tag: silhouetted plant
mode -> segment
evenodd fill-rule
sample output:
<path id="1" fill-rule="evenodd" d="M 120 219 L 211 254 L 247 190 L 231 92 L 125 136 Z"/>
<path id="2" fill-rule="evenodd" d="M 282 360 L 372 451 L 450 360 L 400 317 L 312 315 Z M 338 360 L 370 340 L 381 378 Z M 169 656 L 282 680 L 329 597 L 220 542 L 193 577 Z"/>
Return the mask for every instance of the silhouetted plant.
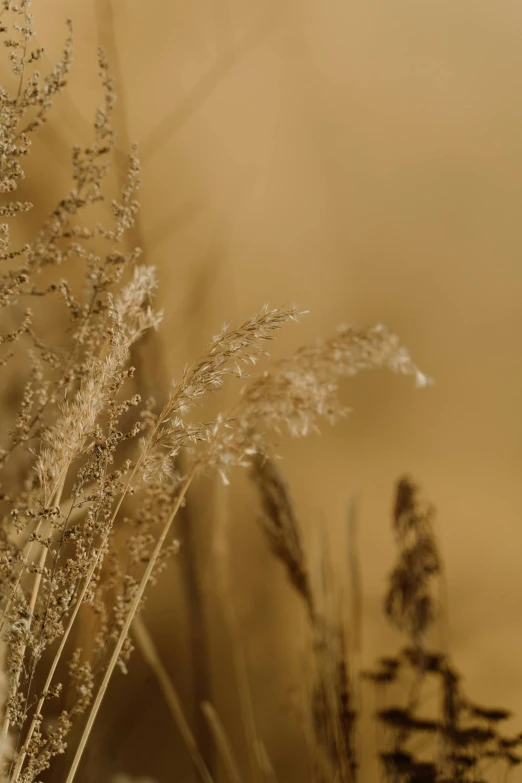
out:
<path id="1" fill-rule="evenodd" d="M 390 748 L 379 755 L 386 779 L 394 783 L 421 781 L 446 781 L 450 783 L 476 781 L 492 762 L 503 761 L 510 770 L 521 761 L 513 751 L 521 742 L 521 737 L 507 738 L 498 735 L 497 725 L 512 716 L 509 710 L 483 707 L 472 703 L 464 694 L 460 677 L 451 662 L 449 654 L 431 649 L 428 643 L 429 629 L 437 621 L 436 602 L 433 592 L 435 579 L 442 575 L 442 565 L 433 530 L 434 507 L 420 501 L 418 488 L 409 478 L 398 481 L 392 519 L 398 550 L 397 562 L 391 572 L 384 603 L 384 612 L 389 622 L 408 636 L 408 643 L 395 657 L 380 657 L 376 671 L 361 672 L 361 677 L 379 689 L 410 672 L 413 678 L 405 704 L 391 705 L 375 714 L 375 721 L 391 730 Z M 428 677 L 435 682 L 439 693 L 440 713 L 436 720 L 421 716 L 423 687 Z M 432 738 L 422 753 L 432 755 L 430 759 L 418 757 L 412 747 L 416 740 L 427 735 Z"/>

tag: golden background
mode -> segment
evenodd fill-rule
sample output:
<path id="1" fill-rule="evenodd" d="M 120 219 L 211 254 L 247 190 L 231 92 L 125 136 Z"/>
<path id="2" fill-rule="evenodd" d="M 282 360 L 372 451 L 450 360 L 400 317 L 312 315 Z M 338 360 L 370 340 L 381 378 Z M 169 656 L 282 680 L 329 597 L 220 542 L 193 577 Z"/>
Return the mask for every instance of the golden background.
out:
<path id="1" fill-rule="evenodd" d="M 349 498 L 356 498 L 364 594 L 363 663 L 398 643 L 381 618 L 381 594 L 394 551 L 389 521 L 394 481 L 404 472 L 412 473 L 438 508 L 437 530 L 447 569 L 450 649 L 473 697 L 522 712 L 520 677 L 522 570 L 521 416 L 522 250 L 522 6 L 512 0 L 411 1 L 355 0 L 189 0 L 42 0 L 34 3 L 38 40 L 52 62 L 61 51 L 67 15 L 74 22 L 75 60 L 68 91 L 57 99 L 51 120 L 34 143 L 34 156 L 27 169 L 37 218 L 46 214 L 68 181 L 69 146 L 88 139 L 92 116 L 101 94 L 96 65 L 96 46 L 104 46 L 120 94 L 115 119 L 120 152 L 137 140 L 143 165 L 142 212 L 136 235 L 148 261 L 160 267 L 160 301 L 165 310 L 162 344 L 169 375 L 177 372 L 224 323 L 242 320 L 264 304 L 295 303 L 311 311 L 300 326 L 287 329 L 274 350 L 276 355 L 333 330 L 342 321 L 363 325 L 381 321 L 398 333 L 422 369 L 436 379 L 435 387 L 416 391 L 409 380 L 376 372 L 343 384 L 342 397 L 354 412 L 340 425 L 306 441 L 282 444 L 283 466 L 309 541 L 325 530 L 338 568 L 342 570 Z M 246 662 L 258 728 L 281 781 L 302 780 L 303 736 L 289 706 L 301 675 L 302 613 L 256 527 L 252 496 L 240 481 L 224 491 L 203 485 L 197 499 L 200 573 L 212 654 L 212 695 L 243 762 L 245 754 L 226 627 L 213 561 L 224 536 L 214 535 L 227 515 L 227 582 Z M 106 706 L 98 728 L 99 750 L 90 752 L 91 779 L 107 780 L 119 770 L 160 780 L 189 779 L 188 762 L 150 675 L 137 659 L 130 672 L 137 686 L 119 685 L 128 702 Z M 150 625 L 166 653 L 166 663 L 183 698 L 190 704 L 187 602 L 176 566 L 149 598 Z M 122 715 L 140 707 L 133 722 Z"/>

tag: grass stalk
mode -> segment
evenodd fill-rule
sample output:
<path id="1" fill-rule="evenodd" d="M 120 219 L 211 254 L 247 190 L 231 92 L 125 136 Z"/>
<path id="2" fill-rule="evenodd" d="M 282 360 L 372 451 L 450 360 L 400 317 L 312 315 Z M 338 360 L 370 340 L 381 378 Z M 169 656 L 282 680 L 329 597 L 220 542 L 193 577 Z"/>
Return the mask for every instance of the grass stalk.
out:
<path id="1" fill-rule="evenodd" d="M 231 783 L 242 783 L 242 779 L 224 728 L 215 708 L 209 702 L 204 702 L 201 708 L 209 724 L 226 770 L 227 775 Z"/>
<path id="2" fill-rule="evenodd" d="M 137 614 L 132 622 L 132 631 L 136 644 L 144 659 L 151 669 L 157 680 L 175 723 L 191 756 L 195 768 L 200 778 L 203 783 L 215 783 L 198 748 L 196 741 L 185 716 L 180 700 L 169 675 L 161 659 L 151 636 L 141 616 Z"/>

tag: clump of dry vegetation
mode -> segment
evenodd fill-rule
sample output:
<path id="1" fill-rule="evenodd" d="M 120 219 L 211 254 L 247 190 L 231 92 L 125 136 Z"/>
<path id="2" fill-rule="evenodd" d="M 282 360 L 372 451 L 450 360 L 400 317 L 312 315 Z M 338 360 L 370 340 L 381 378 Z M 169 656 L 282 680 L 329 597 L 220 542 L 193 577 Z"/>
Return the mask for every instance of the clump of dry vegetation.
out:
<path id="1" fill-rule="evenodd" d="M 12 72 L 0 92 L 0 190 L 2 194 L 0 237 L 2 330 L 0 366 L 3 410 L 0 513 L 0 636 L 1 775 L 11 783 L 39 781 L 68 747 L 73 750 L 64 780 L 73 781 L 110 680 L 118 670 L 124 672 L 133 648 L 129 632 L 134 621 L 137 640 L 159 678 L 163 669 L 138 618 L 147 592 L 179 545 L 170 532 L 190 487 L 202 473 L 217 472 L 228 482 L 232 468 L 252 466 L 262 487 L 270 544 L 305 601 L 314 631 L 317 672 L 312 691 L 312 719 L 317 746 L 317 774 L 321 780 L 354 779 L 356 772 L 352 695 L 343 634 L 315 603 L 296 524 L 281 482 L 269 459 L 275 440 L 285 432 L 300 437 L 316 430 L 321 417 L 331 422 L 344 413 L 337 397 L 339 378 L 377 367 L 412 376 L 420 386 L 427 382 L 397 338 L 380 325 L 363 331 L 344 326 L 331 338 L 310 346 L 250 377 L 249 373 L 279 330 L 302 315 L 295 307 L 263 308 L 241 326 L 225 327 L 171 385 L 162 409 L 137 394 L 131 355 L 145 334 L 161 327 L 161 314 L 153 306 L 158 281 L 153 267 L 139 263 L 140 248 L 124 253 L 124 242 L 137 217 L 140 170 L 137 149 L 130 150 L 124 187 L 111 198 L 108 177 L 115 140 L 111 122 L 116 98 L 104 52 L 99 52 L 100 85 L 104 97 L 94 119 L 91 143 L 71 150 L 71 185 L 35 236 L 29 236 L 23 219 L 32 204 L 14 199 L 33 136 L 45 122 L 55 97 L 66 88 L 73 52 L 72 31 L 59 61 L 45 76 L 37 70 L 43 51 L 32 47 L 33 27 L 29 0 L 4 0 L 0 12 L 0 32 Z M 207 395 L 218 392 L 229 375 L 242 381 L 236 404 L 210 421 L 198 421 L 197 408 Z M 239 775 L 216 711 L 207 703 L 205 711 L 232 778 Z M 196 749 L 192 735 L 171 690 L 171 703 L 200 777 L 212 780 Z M 96 626 L 88 650 L 75 646 L 74 627 L 87 612 Z M 259 749 L 260 764 L 270 765 Z"/>
<path id="2" fill-rule="evenodd" d="M 58 756 L 68 755 L 59 779 L 72 783 L 112 677 L 126 673 L 134 642 L 155 676 L 192 761 L 195 776 L 206 783 L 218 780 L 203 754 L 141 613 L 146 596 L 180 546 L 172 533 L 174 518 L 183 513 L 188 491 L 202 475 L 216 474 L 229 484 L 236 468 L 247 468 L 260 498 L 262 532 L 304 607 L 310 631 L 309 672 L 303 692 L 305 733 L 309 741 L 310 779 L 322 783 L 353 783 L 363 779 L 358 736 L 361 704 L 349 639 L 356 634 L 327 561 L 312 567 L 294 505 L 274 454 L 282 436 L 303 437 L 317 431 L 322 418 L 331 424 L 346 413 L 337 396 L 340 381 L 359 372 L 382 368 L 412 377 L 420 387 L 428 383 L 396 336 L 380 325 L 363 330 L 341 325 L 335 334 L 256 371 L 277 331 L 304 315 L 296 307 L 263 308 L 240 326 L 225 326 L 168 388 L 157 390 L 165 405 L 140 397 L 139 371 L 131 364 L 145 335 L 161 328 L 162 317 L 153 304 L 159 282 L 154 267 L 140 263 L 140 249 L 124 250 L 137 216 L 140 173 L 138 150 L 131 148 L 123 188 L 111 196 L 110 169 L 115 142 L 112 121 L 116 97 L 105 54 L 98 54 L 102 101 L 95 116 L 90 144 L 71 150 L 71 186 L 34 236 L 23 222 L 32 205 L 14 198 L 34 136 L 45 122 L 55 97 L 66 88 L 73 50 L 71 25 L 60 61 L 44 76 L 36 69 L 44 51 L 32 47 L 33 27 L 29 0 L 1 2 L 0 31 L 11 72 L 0 92 L 0 262 L 0 363 L 2 406 L 0 465 L 0 780 L 13 783 L 53 780 Z M 469 700 L 448 650 L 433 649 L 430 634 L 437 620 L 436 582 L 442 578 L 442 563 L 433 529 L 434 507 L 421 501 L 417 487 L 407 478 L 399 480 L 392 518 L 398 553 L 384 601 L 384 616 L 407 640 L 398 654 L 380 657 L 375 668 L 361 675 L 375 690 L 381 779 L 398 783 L 479 781 L 504 768 L 506 775 L 520 763 L 521 736 L 504 737 L 497 727 L 510 716 L 506 710 L 481 707 Z M 207 701 L 201 706 L 228 781 L 245 780 L 217 710 Z M 229 377 L 239 381 L 235 403 L 208 421 L 201 421 L 197 411 L 208 395 L 218 394 Z M 275 774 L 263 744 L 250 727 L 256 779 L 274 781 Z M 439 698 L 435 713 L 423 713 L 427 683 L 434 684 Z M 75 630 L 87 616 L 93 632 L 81 648 Z M 408 685 L 406 699 L 400 699 L 400 683 Z"/>

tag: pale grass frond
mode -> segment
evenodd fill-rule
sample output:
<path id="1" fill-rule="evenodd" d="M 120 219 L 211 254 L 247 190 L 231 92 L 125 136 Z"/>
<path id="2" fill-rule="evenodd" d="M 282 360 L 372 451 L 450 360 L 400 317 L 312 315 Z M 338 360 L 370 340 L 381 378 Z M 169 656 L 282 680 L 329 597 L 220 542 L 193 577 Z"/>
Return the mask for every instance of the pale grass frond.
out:
<path id="1" fill-rule="evenodd" d="M 255 453 L 264 455 L 270 451 L 274 438 L 285 432 L 294 437 L 304 437 L 318 432 L 321 417 L 332 423 L 347 413 L 338 396 L 340 378 L 353 376 L 362 371 L 386 368 L 396 373 L 412 376 L 419 387 L 429 385 L 432 381 L 418 369 L 396 335 L 379 325 L 364 330 L 341 326 L 332 338 L 298 350 L 291 357 L 280 360 L 244 386 L 240 399 L 232 410 L 217 417 L 210 434 L 203 458 L 209 468 L 226 472 L 232 467 L 249 465 Z"/>
<path id="2" fill-rule="evenodd" d="M 185 418 L 188 412 L 202 401 L 205 395 L 220 390 L 227 376 L 245 377 L 245 366 L 268 354 L 266 345 L 283 325 L 290 321 L 297 321 L 302 314 L 295 307 L 270 309 L 267 305 L 240 326 L 230 329 L 226 324 L 220 333 L 214 337 L 200 360 L 185 368 L 181 379 L 174 384 L 169 398 L 158 418 L 151 436 L 143 441 L 142 464 L 144 479 L 162 472 L 168 473 L 169 467 L 182 447 L 208 440 L 214 425 L 210 426 L 186 423 Z"/>
<path id="3" fill-rule="evenodd" d="M 92 433 L 100 415 L 117 387 L 118 376 L 123 372 L 132 344 L 149 328 L 158 326 L 157 316 L 151 311 L 143 312 L 142 305 L 152 296 L 156 283 L 154 271 L 146 267 L 136 267 L 132 281 L 124 288 L 113 309 L 113 325 L 110 343 L 105 357 L 93 361 L 73 401 L 63 403 L 60 420 L 53 427 L 42 435 L 43 448 L 37 464 L 37 471 L 41 482 L 45 489 L 45 503 L 51 503 L 58 485 L 73 460 L 82 455 L 86 440 Z"/>
<path id="4" fill-rule="evenodd" d="M 285 427 L 292 436 L 305 436 L 317 430 L 317 420 L 322 417 L 332 421 L 347 412 L 338 401 L 338 379 L 353 376 L 363 371 L 383 369 L 413 377 L 417 386 L 421 387 L 428 384 L 429 380 L 412 361 L 408 351 L 401 344 L 398 337 L 380 325 L 363 330 L 348 326 L 340 326 L 333 337 L 299 349 L 292 357 L 277 362 L 256 380 L 246 387 L 242 398 L 241 412 L 245 422 L 258 420 L 263 427 L 278 430 Z"/>

